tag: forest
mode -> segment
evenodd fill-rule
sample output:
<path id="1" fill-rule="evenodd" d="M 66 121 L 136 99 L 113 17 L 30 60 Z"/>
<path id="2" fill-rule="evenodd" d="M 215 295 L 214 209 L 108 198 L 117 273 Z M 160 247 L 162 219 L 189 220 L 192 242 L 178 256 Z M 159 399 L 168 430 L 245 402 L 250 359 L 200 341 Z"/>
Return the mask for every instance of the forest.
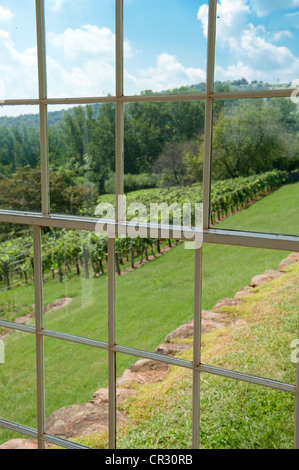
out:
<path id="1" fill-rule="evenodd" d="M 202 181 L 202 173 L 204 144 L 203 140 L 205 111 L 204 101 L 193 101 L 129 103 L 125 104 L 124 129 L 124 156 L 125 192 L 141 189 L 158 187 L 189 186 Z M 76 106 L 69 110 L 49 113 L 48 123 L 51 205 L 51 212 L 79 214 L 92 214 L 99 196 L 115 192 L 115 113 L 114 104 Z M 214 181 L 230 178 L 245 177 L 274 170 L 292 171 L 299 167 L 298 134 L 299 126 L 298 105 L 288 98 L 271 98 L 273 99 L 216 100 L 214 104 L 213 151 L 212 177 Z M 5 209 L 40 211 L 40 153 L 38 115 L 25 115 L 14 118 L 0 118 L 0 206 Z M 227 91 L 234 89 L 233 84 L 218 84 L 215 91 Z M 171 94 L 194 92 L 194 88 L 185 87 L 178 90 L 168 90 Z M 247 86 L 241 80 L 239 86 Z M 143 92 L 150 95 L 151 91 Z"/>

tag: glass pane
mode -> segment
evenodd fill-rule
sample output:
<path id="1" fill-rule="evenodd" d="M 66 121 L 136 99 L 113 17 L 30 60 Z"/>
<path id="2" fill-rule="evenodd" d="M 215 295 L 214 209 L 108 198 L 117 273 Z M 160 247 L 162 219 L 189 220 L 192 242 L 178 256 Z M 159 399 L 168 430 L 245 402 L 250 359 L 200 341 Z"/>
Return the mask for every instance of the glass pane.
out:
<path id="1" fill-rule="evenodd" d="M 77 106 L 63 111 L 58 107 L 50 106 L 48 116 L 49 138 L 50 186 L 50 204 L 52 213 L 68 214 L 94 217 L 99 196 L 110 190 L 108 183 L 115 171 L 115 106 L 111 104 Z"/>
<path id="2" fill-rule="evenodd" d="M 35 4 L 34 0 L 16 0 L 12 2 L 8 0 L 1 1 L 0 20 L 1 27 L 0 36 L 0 53 L 1 57 L 0 76 L 0 101 L 10 99 L 28 99 L 37 98 L 38 94 L 37 60 L 36 45 L 36 33 Z"/>
<path id="3" fill-rule="evenodd" d="M 50 338 L 45 338 L 45 360 L 46 432 L 53 435 L 73 441 L 92 448 L 98 448 L 99 444 L 103 448 L 107 448 L 108 410 L 108 404 L 94 400 L 94 394 L 100 389 L 107 388 L 108 378 L 108 367 L 107 352 L 98 349 L 64 341 L 55 340 Z"/>
<path id="4" fill-rule="evenodd" d="M 0 209 L 36 212 L 41 212 L 41 192 L 40 169 L 40 138 L 38 106 L 2 106 L 0 109 Z"/>
<path id="5" fill-rule="evenodd" d="M 292 345 L 298 334 L 298 289 L 297 284 L 299 268 L 298 253 L 293 253 L 251 248 L 205 244 L 203 248 L 203 306 L 202 339 L 203 343 L 202 362 L 208 364 L 293 384 L 296 382 L 296 366 L 291 359 Z M 210 330 L 205 326 L 213 326 Z M 218 268 L 221 261 L 221 269 Z"/>
<path id="6" fill-rule="evenodd" d="M 0 340 L 4 342 L 4 361 L 0 362 L 0 414 L 1 418 L 7 420 L 36 429 L 37 424 L 36 411 L 36 375 L 35 364 L 36 360 L 35 347 L 35 339 L 34 335 L 11 330 L 11 332 L 4 338 Z M 0 428 L 0 445 L 12 439 L 23 437 L 16 433 L 13 434 L 4 428 Z"/>
<path id="7" fill-rule="evenodd" d="M 298 52 L 297 48 L 298 38 L 298 30 L 297 26 L 298 8 L 297 2 L 270 2 L 266 0 L 242 1 L 237 2 L 223 0 L 218 3 L 217 15 L 215 86 L 216 91 L 227 91 L 264 90 L 294 87 L 298 80 Z M 207 23 L 207 6 L 202 6 L 199 11 L 198 16 L 206 31 Z"/>
<path id="8" fill-rule="evenodd" d="M 130 95 L 148 94 L 152 92 L 158 92 L 167 91 L 167 93 L 188 92 L 204 92 L 206 75 L 205 71 L 206 61 L 206 39 L 203 34 L 197 16 L 198 6 L 202 1 L 190 0 L 186 2 L 182 0 L 145 0 L 141 2 L 124 1 L 124 31 L 125 43 L 124 48 L 125 86 L 125 94 Z"/>
<path id="9" fill-rule="evenodd" d="M 0 319 L 2 320 L 25 324 L 34 322 L 34 297 L 33 274 L 33 247 L 32 228 L 21 225 L 17 225 L 2 223 L 0 225 Z M 10 332 L 0 327 L 0 336 Z"/>
<path id="10" fill-rule="evenodd" d="M 208 449 L 293 449 L 294 436 L 294 420 L 295 398 L 293 394 L 269 389 L 259 386 L 234 381 L 229 379 L 203 374 L 201 384 L 201 448 Z"/>
<path id="11" fill-rule="evenodd" d="M 189 354 L 192 343 L 192 327 L 194 296 L 194 250 L 185 249 L 184 244 L 171 240 L 171 244 L 167 241 L 156 242 L 143 248 L 150 256 L 147 261 L 145 251 L 139 250 L 137 238 L 134 245 L 132 239 L 131 250 L 124 245 L 119 249 L 124 263 L 116 280 L 116 340 L 117 344 L 167 355 L 180 354 Z M 182 335 L 172 333 L 180 327 L 185 331 Z M 186 324 L 186 328 L 181 327 Z"/>
<path id="12" fill-rule="evenodd" d="M 296 104 L 290 98 L 276 98 L 274 99 L 216 101 L 214 107 L 214 113 L 212 169 L 211 224 L 218 228 L 295 235 L 299 235 L 297 210 L 298 204 L 298 170 L 299 166 L 298 153 L 299 144 L 298 137 L 299 116 Z"/>
<path id="13" fill-rule="evenodd" d="M 169 367 L 165 364 L 145 359 L 136 361 L 131 357 L 129 366 L 117 380 L 117 399 L 118 409 L 122 416 L 126 416 L 124 421 L 119 420 L 117 431 L 117 448 L 122 449 L 191 449 L 192 445 L 192 371 L 173 366 Z M 117 353 L 117 364 L 123 361 L 122 355 Z M 156 462 L 153 455 L 152 463 Z"/>
<path id="14" fill-rule="evenodd" d="M 114 23 L 115 19 L 114 2 L 107 0 L 90 0 L 82 2 L 68 2 L 52 0 L 45 0 L 47 44 L 47 61 L 48 93 L 49 97 L 75 97 L 106 96 L 110 94 L 115 94 L 115 42 Z"/>
<path id="15" fill-rule="evenodd" d="M 108 290 L 107 267 L 107 240 L 94 232 L 76 231 L 60 229 L 44 229 L 42 239 L 43 271 L 43 287 L 45 318 L 45 325 L 47 329 L 90 338 L 106 342 L 108 338 Z"/>

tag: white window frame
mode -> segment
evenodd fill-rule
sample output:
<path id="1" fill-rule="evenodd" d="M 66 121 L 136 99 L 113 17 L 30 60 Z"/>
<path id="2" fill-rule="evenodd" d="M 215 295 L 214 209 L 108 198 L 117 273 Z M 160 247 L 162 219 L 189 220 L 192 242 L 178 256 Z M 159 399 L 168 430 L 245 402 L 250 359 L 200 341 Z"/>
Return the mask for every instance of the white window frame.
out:
<path id="1" fill-rule="evenodd" d="M 151 359 L 189 369 L 193 375 L 192 449 L 198 449 L 200 444 L 200 373 L 203 372 L 263 386 L 295 394 L 294 448 L 299 449 L 299 366 L 297 365 L 296 384 L 289 384 L 257 376 L 207 365 L 201 363 L 201 307 L 202 285 L 202 248 L 194 250 L 194 326 L 193 361 L 189 361 L 122 346 L 115 343 L 115 239 L 109 238 L 108 242 L 108 342 L 102 342 L 68 334 L 47 330 L 44 327 L 42 268 L 41 227 L 50 227 L 94 231 L 98 222 L 96 218 L 65 216 L 50 213 L 49 174 L 47 115 L 49 105 L 58 104 L 114 103 L 116 111 L 116 203 L 123 193 L 124 143 L 124 104 L 130 102 L 156 102 L 201 100 L 205 102 L 205 140 L 203 182 L 203 243 L 210 243 L 290 251 L 299 251 L 298 237 L 263 233 L 211 229 L 209 223 L 211 174 L 213 103 L 215 99 L 233 99 L 290 97 L 293 89 L 285 89 L 249 92 L 214 92 L 214 74 L 217 0 L 209 0 L 209 15 L 206 84 L 206 92 L 194 94 L 123 96 L 123 0 L 115 0 L 115 49 L 116 79 L 115 96 L 83 98 L 47 98 L 44 0 L 35 0 L 38 61 L 39 99 L 14 99 L 4 101 L 3 106 L 30 105 L 38 105 L 40 118 L 41 174 L 41 188 L 42 208 L 41 213 L 35 213 L 0 210 L 0 221 L 33 226 L 35 306 L 35 327 L 0 320 L 0 326 L 33 334 L 36 339 L 37 426 L 35 429 L 0 418 L 0 426 L 28 436 L 37 439 L 39 449 L 44 449 L 46 443 L 73 449 L 85 447 L 71 441 L 47 434 L 45 426 L 44 337 L 50 337 L 102 349 L 108 351 L 109 375 L 108 379 L 109 397 L 109 449 L 116 449 L 116 354 L 121 353 Z M 116 231 L 127 222 L 117 218 L 115 222 L 106 222 L 115 225 Z M 144 225 L 145 229 L 150 233 L 150 225 Z"/>

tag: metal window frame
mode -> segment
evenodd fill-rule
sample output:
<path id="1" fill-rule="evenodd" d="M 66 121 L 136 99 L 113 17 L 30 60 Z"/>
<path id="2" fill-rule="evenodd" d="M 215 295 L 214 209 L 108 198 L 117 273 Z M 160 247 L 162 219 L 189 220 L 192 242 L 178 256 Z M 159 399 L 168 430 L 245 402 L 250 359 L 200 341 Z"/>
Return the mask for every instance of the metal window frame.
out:
<path id="1" fill-rule="evenodd" d="M 52 227 L 94 231 L 99 220 L 94 218 L 65 216 L 50 213 L 49 173 L 47 122 L 47 109 L 50 104 L 62 104 L 114 103 L 116 111 L 116 204 L 123 193 L 124 104 L 130 102 L 156 102 L 201 100 L 205 102 L 205 137 L 203 184 L 203 243 L 227 244 L 231 245 L 291 251 L 299 251 L 298 237 L 286 235 L 211 229 L 209 223 L 211 172 L 213 103 L 215 99 L 232 99 L 290 97 L 293 90 L 289 89 L 249 92 L 214 93 L 214 73 L 217 0 L 209 0 L 209 18 L 207 48 L 207 60 L 206 93 L 177 95 L 123 96 L 123 0 L 115 0 L 115 96 L 103 97 L 69 98 L 47 98 L 47 88 L 45 23 L 44 0 L 35 0 L 38 62 L 39 99 L 20 99 L 6 100 L 1 104 L 6 106 L 29 105 L 39 105 L 40 123 L 41 168 L 41 192 L 42 208 L 41 213 L 36 213 L 0 210 L 0 221 L 27 225 L 33 227 L 35 302 L 36 306 L 35 327 L 0 320 L 0 326 L 34 335 L 36 340 L 37 425 L 37 430 L 0 418 L 0 426 L 36 439 L 40 450 L 48 443 L 70 449 L 89 448 L 46 433 L 45 426 L 44 340 L 44 336 L 54 338 L 108 351 L 109 427 L 109 449 L 116 449 L 116 353 L 127 354 L 136 357 L 152 359 L 191 370 L 193 375 L 192 424 L 192 449 L 198 449 L 200 441 L 200 374 L 203 372 L 288 392 L 295 394 L 294 448 L 299 449 L 299 366 L 297 365 L 296 384 L 289 384 L 257 376 L 207 365 L 201 363 L 201 306 L 202 284 L 202 248 L 194 250 L 194 326 L 193 361 L 189 361 L 122 346 L 116 344 L 115 335 L 115 238 L 108 239 L 108 341 L 104 342 L 44 329 L 43 305 L 41 227 Z M 116 222 L 105 221 L 122 232 L 128 223 L 121 218 L 122 210 L 118 208 Z M 151 226 L 144 223 L 143 229 L 150 232 Z M 158 231 L 162 239 L 161 227 L 157 226 Z"/>

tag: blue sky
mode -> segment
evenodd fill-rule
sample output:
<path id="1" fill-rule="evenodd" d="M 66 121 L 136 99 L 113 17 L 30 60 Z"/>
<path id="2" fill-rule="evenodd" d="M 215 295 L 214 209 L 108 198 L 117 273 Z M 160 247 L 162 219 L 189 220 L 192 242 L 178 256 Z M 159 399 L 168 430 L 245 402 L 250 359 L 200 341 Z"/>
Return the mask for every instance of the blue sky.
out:
<path id="1" fill-rule="evenodd" d="M 158 91 L 205 81 L 208 0 L 124 0 L 125 74 L 125 94 L 137 94 L 146 89 Z M 299 0 L 218 0 L 215 79 L 223 81 L 244 78 L 249 81 L 260 80 L 273 83 L 282 82 L 299 83 Z M 45 0 L 46 11 L 48 93 L 50 97 L 77 96 L 103 96 L 114 93 L 114 0 Z M 0 0 L 0 98 L 37 98 L 35 20 L 34 0 Z"/>

